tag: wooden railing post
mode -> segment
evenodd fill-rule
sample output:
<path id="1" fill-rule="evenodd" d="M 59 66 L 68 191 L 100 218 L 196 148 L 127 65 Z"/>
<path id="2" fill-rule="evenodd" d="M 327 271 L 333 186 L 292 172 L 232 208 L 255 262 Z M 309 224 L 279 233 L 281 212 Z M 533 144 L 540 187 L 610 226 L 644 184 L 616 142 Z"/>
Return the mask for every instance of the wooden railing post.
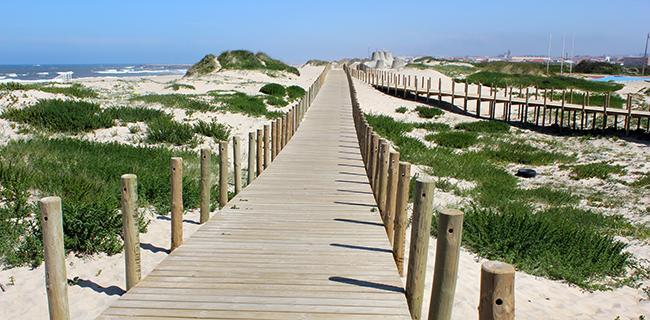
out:
<path id="1" fill-rule="evenodd" d="M 139 233 L 137 219 L 137 203 L 138 199 L 137 194 L 137 177 L 133 174 L 124 174 L 121 178 L 121 209 L 123 225 L 122 234 L 123 232 L 126 279 L 126 286 L 127 292 L 141 280 L 140 250 Z"/>
<path id="2" fill-rule="evenodd" d="M 433 204 L 434 180 L 430 177 L 424 177 L 416 181 L 410 246 L 406 284 L 406 299 L 413 319 L 420 319 L 422 305 L 428 250 L 430 235 Z"/>
<path id="3" fill-rule="evenodd" d="M 200 223 L 202 224 L 208 221 L 210 212 L 210 202 L 211 180 L 210 164 L 211 162 L 211 153 L 210 149 L 206 148 L 202 148 L 200 154 L 201 159 L 200 160 Z"/>
<path id="4" fill-rule="evenodd" d="M 63 226 L 61 199 L 58 197 L 47 197 L 40 200 L 41 224 L 43 240 L 46 288 L 48 300 L 49 314 L 49 320 L 66 320 L 70 319 L 67 289 L 67 278 L 64 243 Z"/>
<path id="5" fill-rule="evenodd" d="M 247 183 L 250 184 L 252 183 L 256 176 L 256 149 L 255 132 L 249 132 L 249 136 L 248 159 L 248 176 Z"/>
<path id="6" fill-rule="evenodd" d="M 393 254 L 400 276 L 404 276 L 404 256 L 406 232 L 408 221 L 407 213 L 409 194 L 410 172 L 411 165 L 407 162 L 400 162 L 399 167 L 399 173 L 397 191 L 397 196 L 395 210 L 395 216 L 393 242 Z"/>
<path id="7" fill-rule="evenodd" d="M 263 137 L 263 133 L 262 129 L 257 129 L 257 148 L 256 157 L 257 163 L 256 168 L 257 166 L 257 172 L 256 176 L 260 176 L 264 169 L 263 164 L 264 151 L 263 147 L 264 143 Z"/>
<path id="8" fill-rule="evenodd" d="M 272 132 L 271 137 L 271 151 L 272 149 L 271 157 L 271 161 L 274 161 L 277 155 L 277 126 L 278 122 L 279 121 L 275 120 L 272 122 L 272 126 L 271 128 Z"/>
<path id="9" fill-rule="evenodd" d="M 482 264 L 481 271 L 480 297 L 479 304 L 479 320 L 515 320 L 514 284 L 515 278 L 515 270 L 511 265 L 496 261 L 489 261 Z"/>
<path id="10" fill-rule="evenodd" d="M 379 158 L 380 162 L 378 170 L 377 188 L 379 189 L 378 203 L 381 215 L 385 223 L 386 219 L 386 205 L 388 174 L 389 161 L 390 149 L 390 145 L 386 139 L 381 139 L 380 146 L 380 156 Z"/>
<path id="11" fill-rule="evenodd" d="M 233 136 L 233 160 L 234 178 L 235 194 L 239 194 L 242 189 L 241 164 L 241 140 L 239 136 Z"/>
<path id="12" fill-rule="evenodd" d="M 228 162 L 229 164 L 228 155 L 228 141 L 219 141 L 219 155 L 220 159 L 219 178 L 219 208 L 221 209 L 225 207 L 228 201 Z"/>
<path id="13" fill-rule="evenodd" d="M 434 268 L 434 274 L 428 320 L 447 320 L 451 319 L 453 303 L 456 285 L 460 248 L 462 236 L 463 218 L 463 214 L 461 211 L 452 209 L 443 209 L 438 216 L 438 223 L 436 253 Z"/>
<path id="14" fill-rule="evenodd" d="M 171 202 L 171 246 L 170 251 L 174 250 L 182 244 L 183 238 L 183 224 L 182 226 L 183 215 L 182 180 L 183 172 L 183 160 L 179 157 L 173 157 L 170 164 L 171 174 L 171 193 L 172 197 Z"/>
<path id="15" fill-rule="evenodd" d="M 387 191 L 385 212 L 385 226 L 388 238 L 390 243 L 393 244 L 394 228 L 394 222 L 396 215 L 395 213 L 398 189 L 399 171 L 399 162 L 400 154 L 397 152 L 391 152 L 389 158 L 388 172 Z"/>
<path id="16" fill-rule="evenodd" d="M 263 131 L 264 143 L 264 169 L 267 169 L 270 164 L 270 152 L 271 154 L 270 147 L 270 126 L 266 123 L 263 128 L 264 132 Z"/>

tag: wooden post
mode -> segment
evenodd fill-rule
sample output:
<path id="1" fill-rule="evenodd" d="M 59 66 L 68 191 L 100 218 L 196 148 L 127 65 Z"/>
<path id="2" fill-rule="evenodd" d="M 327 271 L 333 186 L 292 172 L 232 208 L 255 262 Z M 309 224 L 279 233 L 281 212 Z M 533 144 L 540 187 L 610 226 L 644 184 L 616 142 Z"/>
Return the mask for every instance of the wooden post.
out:
<path id="1" fill-rule="evenodd" d="M 239 194 L 242 189 L 241 164 L 241 139 L 237 136 L 233 136 L 233 160 L 234 176 L 235 194 Z"/>
<path id="2" fill-rule="evenodd" d="M 414 77 L 414 81 L 415 87 L 414 96 L 413 100 L 416 101 L 417 101 L 418 95 L 418 80 L 417 76 Z"/>
<path id="3" fill-rule="evenodd" d="M 466 79 L 464 89 L 464 100 L 463 104 L 464 108 L 464 112 L 467 113 L 467 109 L 468 93 L 468 82 Z"/>
<path id="4" fill-rule="evenodd" d="M 442 93 L 441 82 L 441 78 L 438 78 L 439 82 L 438 80 L 438 100 L 442 101 Z"/>
<path id="5" fill-rule="evenodd" d="M 443 209 L 438 216 L 438 223 L 437 240 L 434 273 L 429 311 L 429 320 L 439 319 L 440 320 L 447 320 L 451 319 L 453 303 L 456 285 L 460 248 L 462 235 L 463 219 L 463 212 L 452 209 Z"/>
<path id="6" fill-rule="evenodd" d="M 454 105 L 455 93 L 455 82 L 452 78 L 451 96 L 451 102 L 452 106 Z"/>
<path id="7" fill-rule="evenodd" d="M 263 136 L 263 130 L 261 129 L 257 129 L 257 150 L 256 159 L 257 163 L 256 168 L 257 166 L 257 172 L 256 176 L 260 176 L 264 169 L 263 163 L 264 151 L 263 145 L 264 143 Z"/>
<path id="8" fill-rule="evenodd" d="M 389 161 L 390 149 L 390 145 L 386 139 L 382 139 L 380 145 L 381 154 L 380 157 L 381 162 L 379 166 L 378 178 L 379 201 L 378 201 L 380 212 L 385 221 L 386 214 L 386 210 L 388 174 Z"/>
<path id="9" fill-rule="evenodd" d="M 480 118 L 481 116 L 481 111 L 480 113 L 481 107 L 481 101 L 482 87 L 480 83 L 478 85 L 477 92 L 478 98 L 477 96 L 476 113 L 477 117 Z"/>
<path id="10" fill-rule="evenodd" d="M 228 201 L 228 141 L 220 141 L 219 144 L 220 169 L 219 172 L 219 208 L 221 209 L 225 207 Z"/>
<path id="11" fill-rule="evenodd" d="M 67 289 L 67 277 L 65 256 L 61 200 L 59 197 L 47 197 L 40 200 L 41 222 L 44 252 L 45 275 L 46 289 L 48 298 L 49 316 L 50 320 L 65 320 L 70 319 Z"/>
<path id="12" fill-rule="evenodd" d="M 399 173 L 399 162 L 400 154 L 397 152 L 390 152 L 388 170 L 388 178 L 387 183 L 385 212 L 385 227 L 389 241 L 392 245 L 394 234 L 394 226 L 396 202 L 397 200 Z"/>
<path id="13" fill-rule="evenodd" d="M 247 183 L 250 184 L 252 183 L 256 176 L 256 149 L 255 132 L 249 132 L 249 137 L 248 160 L 248 178 Z"/>
<path id="14" fill-rule="evenodd" d="M 270 164 L 270 157 L 271 153 L 270 148 L 270 127 L 267 123 L 266 125 L 265 123 L 263 131 L 264 141 L 264 169 L 267 169 Z"/>
<path id="15" fill-rule="evenodd" d="M 272 121 L 271 132 L 271 161 L 274 161 L 277 155 L 277 120 Z"/>
<path id="16" fill-rule="evenodd" d="M 377 133 L 373 133 L 372 136 L 371 148 L 370 167 L 370 178 L 371 186 L 375 187 L 374 186 L 374 182 L 376 178 L 376 175 L 375 175 L 378 162 L 379 141 L 379 137 Z M 374 187 L 373 190 L 376 199 L 377 193 L 377 191 Z"/>
<path id="17" fill-rule="evenodd" d="M 510 265 L 505 263 L 494 261 L 489 261 L 482 264 L 481 271 L 480 297 L 479 304 L 479 320 L 515 320 L 515 315 L 514 287 L 515 275 L 515 269 Z"/>
<path id="18" fill-rule="evenodd" d="M 432 178 L 428 177 L 416 180 L 411 237 L 406 285 L 406 299 L 413 319 L 420 319 L 423 296 L 427 259 L 433 209 L 433 202 L 434 182 Z"/>
<path id="19" fill-rule="evenodd" d="M 628 94 L 627 97 L 626 105 L 627 109 L 627 114 L 625 117 L 625 127 L 626 135 L 629 135 L 630 124 L 631 120 L 632 102 L 632 98 L 630 94 Z"/>
<path id="20" fill-rule="evenodd" d="M 200 223 L 202 224 L 208 221 L 210 212 L 210 201 L 211 181 L 210 162 L 211 154 L 210 149 L 206 148 L 202 148 L 200 154 L 201 159 L 200 160 Z"/>
<path id="21" fill-rule="evenodd" d="M 408 222 L 407 211 L 409 194 L 410 172 L 411 163 L 405 162 L 400 162 L 399 167 L 399 173 L 395 209 L 393 244 L 393 253 L 395 262 L 400 276 L 404 276 L 404 270 L 403 266 L 404 262 L 404 256 L 406 232 Z"/>
<path id="22" fill-rule="evenodd" d="M 181 245 L 183 240 L 183 227 L 182 223 L 183 217 L 183 209 L 182 186 L 183 164 L 182 158 L 174 157 L 171 160 L 170 170 L 171 168 L 171 193 L 172 197 L 171 214 L 171 246 L 170 251 L 172 251 Z"/>
<path id="23" fill-rule="evenodd" d="M 137 177 L 133 174 L 124 174 L 121 178 L 121 206 L 123 226 L 122 233 L 124 241 L 125 270 L 126 272 L 126 289 L 129 290 L 139 282 L 141 278 L 139 233 L 137 221 Z"/>

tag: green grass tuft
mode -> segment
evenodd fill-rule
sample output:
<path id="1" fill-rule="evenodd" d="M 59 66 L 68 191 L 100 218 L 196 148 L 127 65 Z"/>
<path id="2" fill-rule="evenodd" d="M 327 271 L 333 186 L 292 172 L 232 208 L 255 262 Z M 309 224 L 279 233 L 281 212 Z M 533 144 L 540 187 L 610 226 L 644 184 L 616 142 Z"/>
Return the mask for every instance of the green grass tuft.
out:
<path id="1" fill-rule="evenodd" d="M 110 115 L 102 113 L 98 104 L 81 101 L 47 100 L 42 100 L 35 104 L 21 109 L 8 109 L 2 115 L 3 118 L 13 121 L 30 125 L 34 127 L 52 132 L 63 132 L 76 133 L 94 130 L 95 129 L 111 127 L 114 121 Z"/>
<path id="2" fill-rule="evenodd" d="M 213 94 L 215 102 L 221 103 L 222 105 L 221 109 L 235 113 L 240 113 L 254 117 L 260 117 L 262 116 L 271 119 L 282 116 L 282 112 L 270 111 L 269 112 L 261 97 L 251 96 L 245 95 L 247 94 L 236 92 L 238 93 L 226 94 Z"/>
<path id="3" fill-rule="evenodd" d="M 147 141 L 151 143 L 170 143 L 176 145 L 192 144 L 194 137 L 194 129 L 191 125 L 177 122 L 170 118 L 158 118 L 148 123 Z"/>
<path id="4" fill-rule="evenodd" d="M 165 88 L 170 89 L 170 88 L 174 90 L 175 91 L 179 91 L 177 90 L 184 89 L 195 90 L 195 88 L 193 85 L 178 83 L 174 83 L 165 87 Z"/>
<path id="5" fill-rule="evenodd" d="M 547 165 L 556 162 L 560 162 L 560 163 L 573 161 L 575 158 L 558 152 L 546 151 L 530 145 L 520 142 L 498 142 L 496 146 L 489 147 L 482 152 L 492 160 L 498 162 L 505 162 L 530 165 Z"/>
<path id="6" fill-rule="evenodd" d="M 611 165 L 604 162 L 599 162 L 595 163 L 591 163 L 587 164 L 575 165 L 571 167 L 572 174 L 572 178 L 577 180 L 593 178 L 605 179 L 611 174 L 615 174 L 620 175 L 625 173 L 624 167 L 619 165 Z"/>
<path id="7" fill-rule="evenodd" d="M 288 105 L 290 103 L 284 99 L 280 97 L 274 96 L 267 96 L 263 98 L 265 98 L 265 102 L 270 105 L 272 106 L 279 107 L 283 107 Z"/>
<path id="8" fill-rule="evenodd" d="M 491 120 L 486 121 L 466 122 L 457 124 L 455 127 L 457 129 L 463 130 L 471 132 L 490 133 L 498 133 L 509 132 L 510 127 L 507 123 Z"/>
<path id="9" fill-rule="evenodd" d="M 201 111 L 210 111 L 216 109 L 208 103 L 194 99 L 190 95 L 176 94 L 148 94 L 150 95 L 137 96 L 130 99 L 132 101 L 141 101 L 146 103 L 151 104 L 157 103 L 169 108 L 176 108 L 188 110 Z"/>
<path id="10" fill-rule="evenodd" d="M 419 117 L 427 119 L 431 119 L 435 117 L 439 117 L 445 113 L 441 110 L 433 107 L 420 106 L 416 106 L 415 111 L 417 112 Z"/>
<path id="11" fill-rule="evenodd" d="M 402 106 L 397 108 L 396 107 L 395 112 L 403 114 L 407 112 L 408 110 L 408 108 L 404 106 Z"/>
<path id="12" fill-rule="evenodd" d="M 536 86 L 542 89 L 567 89 L 571 88 L 595 92 L 601 92 L 616 91 L 622 88 L 622 84 L 603 82 L 596 82 L 578 78 L 561 76 L 548 76 L 525 74 L 512 74 L 499 72 L 485 71 L 481 71 L 470 75 L 466 78 L 470 83 L 480 83 L 491 86 L 500 87 L 512 86 L 517 87 L 521 86 L 528 87 Z"/>
<path id="13" fill-rule="evenodd" d="M 203 57 L 200 61 L 191 66 L 186 73 L 185 76 L 196 76 L 205 75 L 217 70 L 219 66 L 217 62 L 216 57 L 212 54 L 208 54 Z"/>
<path id="14" fill-rule="evenodd" d="M 286 87 L 287 95 L 290 101 L 293 101 L 302 98 L 306 93 L 306 92 L 302 87 L 294 85 L 293 85 Z"/>
<path id="15" fill-rule="evenodd" d="M 101 112 L 108 115 L 112 119 L 118 119 L 125 123 L 140 122 L 148 122 L 158 118 L 171 118 L 171 116 L 164 112 L 159 110 L 141 107 L 111 107 L 106 109 Z"/>
<path id="16" fill-rule="evenodd" d="M 206 136 L 211 137 L 219 141 L 228 141 L 230 137 L 231 133 L 231 128 L 227 125 L 216 122 L 210 122 L 210 123 L 203 121 L 199 121 L 194 125 L 193 130 L 197 133 Z"/>
<path id="17" fill-rule="evenodd" d="M 95 98 L 99 95 L 93 90 L 82 85 L 78 83 L 75 83 L 69 86 L 63 86 L 52 84 L 25 84 L 14 82 L 9 82 L 7 83 L 0 83 L 0 91 L 5 90 L 13 91 L 16 90 L 36 90 L 56 94 L 63 94 L 67 96 L 81 98 Z"/>
<path id="18" fill-rule="evenodd" d="M 446 147 L 459 149 L 466 148 L 473 145 L 477 143 L 478 139 L 477 134 L 472 132 L 452 131 L 445 131 L 434 134 L 430 134 L 424 137 L 428 141 L 432 141 L 441 146 Z"/>
<path id="19" fill-rule="evenodd" d="M 281 85 L 276 83 L 269 83 L 259 88 L 259 92 L 269 95 L 278 97 L 282 97 L 281 98 L 285 96 L 287 92 L 284 86 Z"/>
<path id="20" fill-rule="evenodd" d="M 263 52 L 259 52 L 255 54 L 246 50 L 235 50 L 231 51 L 226 51 L 220 54 L 217 58 L 223 69 L 255 70 L 259 70 L 282 71 L 300 75 L 299 71 L 294 67 L 288 65 L 278 60 L 272 58 Z"/>

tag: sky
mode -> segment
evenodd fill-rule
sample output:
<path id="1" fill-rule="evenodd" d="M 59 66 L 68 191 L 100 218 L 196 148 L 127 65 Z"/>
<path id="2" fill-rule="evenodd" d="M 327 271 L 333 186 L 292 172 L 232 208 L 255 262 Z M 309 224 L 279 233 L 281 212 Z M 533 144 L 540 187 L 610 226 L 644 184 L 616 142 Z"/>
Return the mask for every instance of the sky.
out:
<path id="1" fill-rule="evenodd" d="M 187 1 L 155 0 L 77 0 L 39 1 L 31 0 L 9 1 L 0 2 L 0 64 L 147 63 L 194 63 L 207 53 L 219 53 L 225 50 L 242 49 L 265 52 L 288 63 L 301 63 L 309 59 L 338 59 L 346 57 L 366 57 L 369 51 L 380 49 L 389 50 L 400 56 L 432 55 L 437 56 L 494 56 L 511 49 L 513 55 L 547 55 L 549 34 L 552 34 L 551 48 L 553 56 L 560 56 L 564 37 L 567 52 L 571 51 L 573 42 L 575 55 L 639 55 L 643 53 L 646 35 L 650 30 L 650 0 L 566 0 L 562 1 L 492 0 L 439 1 L 435 0 L 382 1 L 350 0 L 305 1 L 289 0 Z"/>

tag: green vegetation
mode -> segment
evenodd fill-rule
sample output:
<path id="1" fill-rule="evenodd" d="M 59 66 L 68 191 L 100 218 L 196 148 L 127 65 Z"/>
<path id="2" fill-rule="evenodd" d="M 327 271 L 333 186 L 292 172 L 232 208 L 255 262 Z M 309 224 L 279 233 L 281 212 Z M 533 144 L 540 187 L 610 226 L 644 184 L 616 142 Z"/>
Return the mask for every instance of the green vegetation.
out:
<path id="1" fill-rule="evenodd" d="M 173 83 L 165 87 L 168 89 L 174 89 L 172 90 L 177 91 L 180 89 L 184 89 L 195 90 L 195 88 L 193 85 L 178 83 Z"/>
<path id="2" fill-rule="evenodd" d="M 456 78 L 463 77 L 476 71 L 477 69 L 474 67 L 466 65 L 448 64 L 443 63 L 434 65 L 430 65 L 422 63 L 410 63 L 405 66 L 408 67 L 424 70 L 425 69 L 430 69 L 435 70 L 447 76 L 452 78 Z"/>
<path id="3" fill-rule="evenodd" d="M 650 232 L 648 228 L 633 225 L 621 217 L 606 217 L 594 212 L 584 212 L 575 208 L 579 199 L 567 191 L 549 187 L 522 189 L 518 187 L 518 178 L 504 168 L 502 163 L 514 163 L 544 165 L 568 163 L 574 161 L 573 157 L 559 153 L 546 151 L 516 140 L 497 139 L 503 132 L 496 128 L 496 133 L 482 133 L 485 137 L 478 138 L 478 145 L 483 145 L 480 150 L 458 153 L 452 148 L 441 146 L 429 148 L 417 139 L 407 135 L 417 124 L 398 121 L 390 117 L 366 114 L 368 122 L 382 136 L 391 140 L 399 151 L 402 160 L 430 168 L 429 174 L 442 178 L 449 177 L 475 183 L 475 188 L 463 192 L 471 197 L 473 205 L 465 209 L 464 245 L 484 257 L 508 262 L 529 273 L 564 280 L 585 288 L 604 289 L 596 284 L 609 277 L 625 276 L 625 269 L 629 264 L 629 254 L 622 251 L 625 245 L 613 239 L 615 235 L 642 235 L 645 239 Z M 474 134 L 481 130 L 492 131 L 491 125 L 473 124 L 468 127 L 475 131 L 449 131 Z M 487 125 L 490 129 L 480 128 Z"/>
<path id="4" fill-rule="evenodd" d="M 611 82 L 596 82 L 572 77 L 560 76 L 546 76 L 526 74 L 511 74 L 499 72 L 487 71 L 481 71 L 470 75 L 466 78 L 468 82 L 476 84 L 479 83 L 497 87 L 504 87 L 509 86 L 520 87 L 518 86 L 531 87 L 536 86 L 542 89 L 567 89 L 571 88 L 595 92 L 602 92 L 615 91 L 621 89 L 624 85 Z"/>
<path id="5" fill-rule="evenodd" d="M 243 93 L 237 92 L 238 93 L 225 94 L 213 93 L 214 101 L 219 103 L 222 105 L 221 109 L 231 112 L 245 114 L 249 116 L 256 117 L 263 116 L 270 119 L 281 117 L 283 113 L 275 111 L 269 111 L 263 101 L 263 97 L 249 96 Z"/>
<path id="6" fill-rule="evenodd" d="M 405 113 L 408 111 L 408 108 L 404 106 L 402 106 L 397 108 L 396 107 L 395 112 L 404 114 Z"/>
<path id="7" fill-rule="evenodd" d="M 422 118 L 429 119 L 443 115 L 444 113 L 443 111 L 437 108 L 433 107 L 422 106 L 418 106 L 414 109 L 418 114 L 418 116 Z"/>
<path id="8" fill-rule="evenodd" d="M 279 84 L 275 83 L 269 83 L 260 88 L 259 92 L 269 95 L 275 96 L 278 97 L 283 97 L 287 94 L 285 87 Z"/>
<path id="9" fill-rule="evenodd" d="M 633 186 L 637 187 L 641 187 L 646 188 L 650 187 L 650 173 L 647 173 L 644 175 L 632 184 Z"/>
<path id="10" fill-rule="evenodd" d="M 458 129 L 470 132 L 489 133 L 502 133 L 509 132 L 510 126 L 506 123 L 498 121 L 490 120 L 485 121 L 481 121 L 460 123 L 456 125 L 455 128 Z"/>
<path id="11" fill-rule="evenodd" d="M 191 66 L 186 73 L 185 76 L 199 76 L 203 75 L 208 74 L 215 71 L 220 67 L 216 59 L 216 57 L 212 54 L 208 54 L 203 57 L 200 61 Z"/>
<path id="12" fill-rule="evenodd" d="M 67 96 L 75 97 L 80 98 L 95 98 L 98 96 L 95 91 L 80 84 L 76 83 L 69 86 L 61 86 L 53 84 L 23 84 L 15 82 L 10 82 L 6 83 L 0 83 L 0 91 L 5 90 L 11 91 L 18 90 L 36 90 L 56 94 L 63 94 Z"/>
<path id="13" fill-rule="evenodd" d="M 447 131 L 451 129 L 450 126 L 444 123 L 428 122 L 424 122 L 422 123 L 416 123 L 413 125 L 417 128 L 424 129 L 428 131 L 434 132 L 439 131 Z"/>
<path id="14" fill-rule="evenodd" d="M 572 70 L 577 73 L 598 74 L 622 74 L 623 70 L 621 66 L 617 64 L 614 64 L 606 62 L 591 61 L 587 60 L 581 60 Z"/>
<path id="15" fill-rule="evenodd" d="M 611 174 L 615 174 L 620 175 L 625 173 L 624 167 L 619 165 L 611 165 L 604 162 L 596 162 L 587 164 L 575 165 L 570 167 L 572 174 L 572 178 L 577 180 L 593 178 L 605 179 Z"/>
<path id="16" fill-rule="evenodd" d="M 192 98 L 195 96 L 180 94 L 148 94 L 150 95 L 136 96 L 131 98 L 130 101 L 141 101 L 150 104 L 157 103 L 169 108 L 175 108 L 198 111 L 210 111 L 216 109 L 208 103 Z"/>
<path id="17" fill-rule="evenodd" d="M 444 147 L 455 148 L 457 149 L 466 148 L 473 145 L 477 143 L 478 138 L 476 133 L 472 132 L 454 131 L 445 131 L 434 134 L 430 134 L 424 137 L 426 140 L 435 142 L 437 144 Z"/>
<path id="18" fill-rule="evenodd" d="M 292 101 L 302 98 L 306 93 L 306 92 L 302 87 L 294 85 L 292 85 L 286 88 L 288 99 Z"/>
<path id="19" fill-rule="evenodd" d="M 250 70 L 261 70 L 280 71 L 292 73 L 300 76 L 299 70 L 294 67 L 288 65 L 278 60 L 272 58 L 263 52 L 259 52 L 255 54 L 249 51 L 243 50 L 234 50 L 232 51 L 226 51 L 220 54 L 217 58 L 223 69 Z"/>
<path id="20" fill-rule="evenodd" d="M 315 59 L 311 59 L 306 62 L 305 65 L 318 66 L 325 66 L 330 63 L 329 62 L 324 60 Z"/>
<path id="21" fill-rule="evenodd" d="M 263 98 L 265 98 L 265 102 L 271 106 L 282 107 L 286 106 L 290 103 L 283 98 L 275 96 L 267 96 Z"/>
<path id="22" fill-rule="evenodd" d="M 193 131 L 199 134 L 206 136 L 211 137 L 218 141 L 228 141 L 230 137 L 231 133 L 231 128 L 227 125 L 216 122 L 210 122 L 210 123 L 203 121 L 199 121 L 193 126 Z"/>
<path id="23" fill-rule="evenodd" d="M 147 141 L 151 143 L 169 143 L 177 145 L 193 144 L 194 134 L 194 129 L 191 125 L 174 121 L 173 119 L 164 117 L 165 118 L 158 118 L 148 123 Z"/>
<path id="24" fill-rule="evenodd" d="M 579 92 L 573 92 L 572 96 L 569 91 L 564 94 L 565 101 L 568 103 L 581 104 L 585 98 L 586 94 Z M 588 105 L 594 106 L 595 105 L 604 106 L 607 96 L 606 94 L 589 94 L 589 101 Z M 619 108 L 625 106 L 626 100 L 620 96 L 616 94 L 611 94 L 609 99 L 609 106 Z M 563 97 L 562 92 L 554 92 L 553 97 L 552 95 L 554 101 L 561 101 Z M 550 98 L 550 92 L 547 92 L 547 93 Z M 586 103 L 586 99 L 584 102 Z"/>
<path id="25" fill-rule="evenodd" d="M 110 115 L 102 113 L 99 105 L 92 103 L 81 101 L 47 100 L 42 100 L 35 104 L 21 109 L 8 109 L 2 115 L 3 118 L 13 121 L 30 125 L 36 128 L 54 132 L 64 132 L 75 133 L 110 127 L 114 124 Z"/>
<path id="26" fill-rule="evenodd" d="M 541 76 L 546 74 L 546 65 L 541 63 L 527 62 L 515 62 L 495 61 L 490 62 L 476 63 L 475 62 L 475 66 L 481 69 L 481 71 L 510 74 L 527 75 L 537 75 Z"/>
<path id="27" fill-rule="evenodd" d="M 148 122 L 158 118 L 170 118 L 170 115 L 164 112 L 159 110 L 141 107 L 110 107 L 102 111 L 103 114 L 107 114 L 112 119 L 118 119 L 125 123 L 142 122 Z"/>
<path id="28" fill-rule="evenodd" d="M 25 206 L 24 198 L 30 190 L 38 190 L 38 196 L 56 195 L 62 197 L 65 240 L 66 249 L 81 253 L 105 252 L 111 255 L 120 252 L 122 244 L 120 237 L 122 222 L 119 212 L 120 176 L 126 172 L 138 175 L 138 197 L 140 207 L 153 206 L 158 213 L 169 212 L 170 192 L 169 158 L 180 155 L 184 160 L 183 197 L 185 208 L 196 208 L 199 202 L 199 162 L 194 152 L 172 151 L 166 148 L 143 148 L 114 143 L 106 144 L 70 139 L 36 139 L 25 141 L 13 141 L 0 150 L 0 183 L 5 187 L 10 185 L 10 191 L 3 190 L 1 196 L 12 199 L 6 207 L 18 210 L 11 213 L 14 217 L 31 217 L 14 221 L 8 227 L 5 212 L 1 210 L 0 237 L 15 237 L 15 233 L 28 230 L 21 242 L 2 242 L 4 259 L 8 259 L 6 247 L 11 246 L 15 256 L 14 265 L 37 264 L 40 253 L 40 237 L 38 225 L 29 225 L 28 221 L 38 221 L 38 210 L 33 206 Z M 213 167 L 218 167 L 218 157 L 213 157 Z M 140 227 L 144 232 L 145 222 L 141 218 Z M 23 226 L 14 227 L 17 221 Z"/>

